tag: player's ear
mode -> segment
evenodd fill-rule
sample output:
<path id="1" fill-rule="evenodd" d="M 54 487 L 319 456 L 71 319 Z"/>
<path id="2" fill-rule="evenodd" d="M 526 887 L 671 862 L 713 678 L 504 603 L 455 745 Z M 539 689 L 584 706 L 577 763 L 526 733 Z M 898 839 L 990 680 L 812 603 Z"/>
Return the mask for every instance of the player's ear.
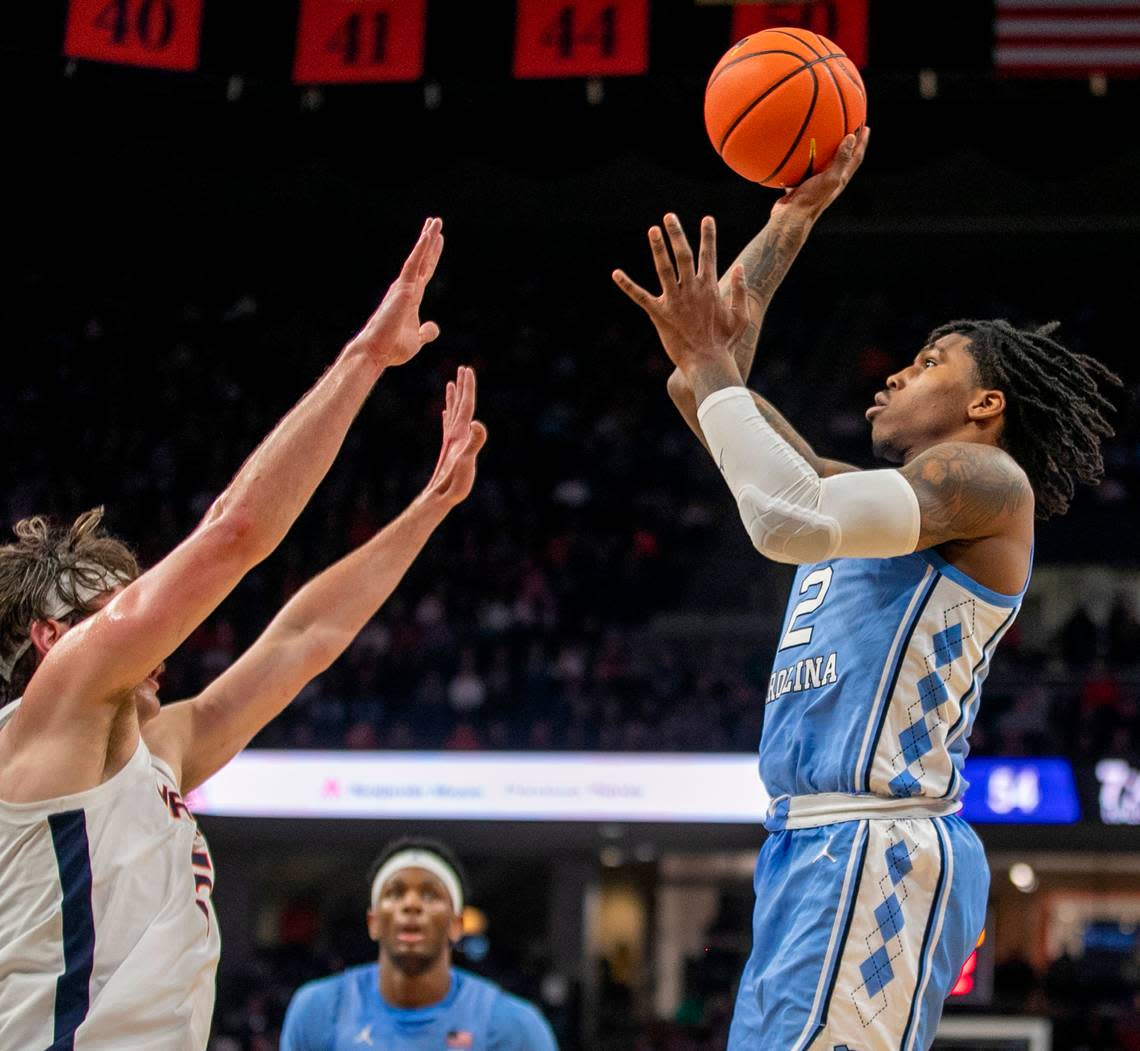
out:
<path id="1" fill-rule="evenodd" d="M 998 389 L 978 389 L 966 410 L 970 421 L 980 422 L 997 418 L 1005 412 L 1006 402 L 1004 393 Z"/>
<path id="2" fill-rule="evenodd" d="M 51 618 L 33 621 L 29 632 L 29 636 L 36 650 L 42 657 L 54 646 L 68 629 L 68 625 L 61 621 Z"/>
<path id="3" fill-rule="evenodd" d="M 453 914 L 449 926 L 449 940 L 454 945 L 463 937 L 463 923 L 462 916 Z"/>
<path id="4" fill-rule="evenodd" d="M 379 917 L 377 912 L 371 908 L 366 911 L 366 919 L 368 932 L 371 939 L 376 942 L 380 941 L 379 926 Z"/>

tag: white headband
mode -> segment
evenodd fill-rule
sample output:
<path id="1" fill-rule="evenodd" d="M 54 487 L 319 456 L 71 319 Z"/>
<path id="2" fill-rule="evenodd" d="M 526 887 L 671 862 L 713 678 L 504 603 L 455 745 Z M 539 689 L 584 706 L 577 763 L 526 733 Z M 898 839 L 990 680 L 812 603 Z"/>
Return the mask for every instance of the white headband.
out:
<path id="1" fill-rule="evenodd" d="M 79 561 L 74 566 L 62 570 L 60 579 L 45 596 L 44 617 L 51 619 L 62 619 L 75 611 L 76 606 L 85 606 L 94 598 L 130 581 L 103 566 L 89 561 Z M 31 646 L 32 642 L 29 637 L 21 643 L 8 658 L 0 658 L 0 678 L 9 683 L 15 666 Z M 70 590 L 76 600 L 76 605 L 71 604 L 63 598 L 61 586 L 65 579 L 70 586 Z M 94 584 L 85 583 L 76 573 L 81 573 L 88 579 L 95 578 Z"/>
<path id="2" fill-rule="evenodd" d="M 396 853 L 382 866 L 372 883 L 371 892 L 371 904 L 374 909 L 380 897 L 383 886 L 396 873 L 408 868 L 419 868 L 429 872 L 440 880 L 447 890 L 451 899 L 454 913 L 458 915 L 462 913 L 464 905 L 460 880 L 456 871 L 438 855 L 430 851 L 414 848 L 410 848 Z"/>

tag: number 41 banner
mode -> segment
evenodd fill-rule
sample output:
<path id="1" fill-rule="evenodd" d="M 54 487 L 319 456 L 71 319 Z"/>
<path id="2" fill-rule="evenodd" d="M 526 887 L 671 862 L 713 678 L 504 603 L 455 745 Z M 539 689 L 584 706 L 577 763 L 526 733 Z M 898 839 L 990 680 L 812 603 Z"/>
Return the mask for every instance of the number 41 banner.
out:
<path id="1" fill-rule="evenodd" d="M 195 70 L 198 63 L 202 0 L 70 0 L 63 52 L 69 57 L 183 71 Z"/>
<path id="2" fill-rule="evenodd" d="M 349 82 L 414 81 L 423 76 L 426 0 L 302 0 L 293 79 L 298 84 Z"/>
<path id="3" fill-rule="evenodd" d="M 518 0 L 514 62 L 514 75 L 518 78 L 592 77 L 645 74 L 648 68 L 648 0 Z"/>

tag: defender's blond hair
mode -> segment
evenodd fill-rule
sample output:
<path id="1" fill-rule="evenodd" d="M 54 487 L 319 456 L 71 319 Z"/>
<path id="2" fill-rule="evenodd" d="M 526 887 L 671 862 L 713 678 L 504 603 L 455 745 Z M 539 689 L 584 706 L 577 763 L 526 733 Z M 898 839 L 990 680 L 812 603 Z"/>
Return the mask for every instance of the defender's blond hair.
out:
<path id="1" fill-rule="evenodd" d="M 97 610 L 97 598 L 115 585 L 136 579 L 140 571 L 135 554 L 123 543 L 101 529 L 104 507 L 97 507 L 80 515 L 69 527 L 63 527 L 40 515 L 20 520 L 14 527 L 16 542 L 0 547 L 0 704 L 21 696 L 40 659 L 29 638 L 33 622 L 53 618 L 75 623 Z"/>

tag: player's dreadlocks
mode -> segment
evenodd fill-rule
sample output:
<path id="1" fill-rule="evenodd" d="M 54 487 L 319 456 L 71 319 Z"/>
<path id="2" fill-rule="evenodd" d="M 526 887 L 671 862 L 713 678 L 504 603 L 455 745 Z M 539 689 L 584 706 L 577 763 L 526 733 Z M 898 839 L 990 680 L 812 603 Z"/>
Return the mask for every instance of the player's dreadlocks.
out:
<path id="1" fill-rule="evenodd" d="M 969 338 L 980 384 L 1002 390 L 1006 397 L 1005 423 L 1001 443 L 1025 471 L 1034 489 L 1038 516 L 1044 518 L 1067 511 L 1077 483 L 1096 484 L 1104 474 L 1100 439 L 1115 434 L 1105 415 L 1115 408 L 1099 390 L 1104 385 L 1122 387 L 1121 379 L 1099 361 L 1087 355 L 1071 352 L 1051 338 L 1060 322 L 1052 322 L 1034 330 L 1017 329 L 1005 320 L 955 320 L 938 328 L 929 336 L 930 343 L 947 334 L 962 334 Z"/>

